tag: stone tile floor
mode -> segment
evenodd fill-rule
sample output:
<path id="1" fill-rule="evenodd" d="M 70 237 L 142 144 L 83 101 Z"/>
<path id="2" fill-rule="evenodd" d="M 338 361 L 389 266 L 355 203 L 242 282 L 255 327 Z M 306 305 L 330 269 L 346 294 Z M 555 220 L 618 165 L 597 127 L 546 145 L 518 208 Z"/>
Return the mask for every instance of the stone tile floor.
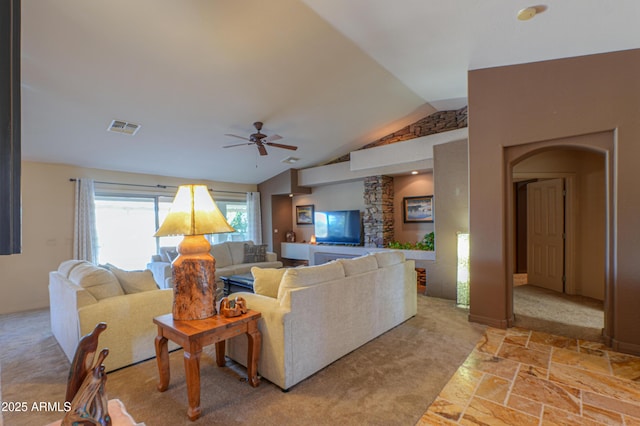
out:
<path id="1" fill-rule="evenodd" d="M 450 380 L 417 424 L 424 425 L 609 425 L 640 426 L 640 357 L 614 352 L 602 344 L 516 328 L 505 330 L 488 328 L 483 338 Z"/>

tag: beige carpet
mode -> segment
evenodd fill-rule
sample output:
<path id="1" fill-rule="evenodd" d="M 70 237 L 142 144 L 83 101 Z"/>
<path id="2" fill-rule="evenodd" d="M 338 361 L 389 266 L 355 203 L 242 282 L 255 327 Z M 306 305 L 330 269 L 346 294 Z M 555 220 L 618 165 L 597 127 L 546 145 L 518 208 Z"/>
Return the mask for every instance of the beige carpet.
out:
<path id="1" fill-rule="evenodd" d="M 567 295 L 531 285 L 514 286 L 514 302 L 515 326 L 527 329 L 542 331 L 552 334 L 570 337 L 597 342 L 602 342 L 602 331 L 604 324 L 603 302 L 588 297 Z"/>
<path id="2" fill-rule="evenodd" d="M 342 424 L 397 425 L 414 425 L 426 410 L 481 337 L 486 327 L 468 322 L 467 311 L 456 308 L 454 302 L 418 295 L 418 315 L 335 362 L 285 393 L 264 379 L 258 388 L 252 388 L 244 381 L 245 369 L 228 361 L 226 368 L 216 368 L 212 347 L 207 348 L 201 357 L 202 417 L 194 423 L 186 419 L 187 399 L 181 350 L 170 354 L 172 376 L 169 389 L 163 393 L 156 391 L 157 371 L 154 359 L 109 374 L 106 387 L 109 398 L 121 399 L 135 419 L 148 425 L 237 425 L 244 424 L 273 425 L 305 424 L 324 425 Z M 63 398 L 69 364 L 49 330 L 48 314 L 46 310 L 0 317 L 0 346 L 2 350 L 2 394 L 4 401 L 55 402 Z M 45 424 L 60 417 L 62 413 L 29 411 L 25 413 L 4 413 L 6 425 L 32 425 Z"/>

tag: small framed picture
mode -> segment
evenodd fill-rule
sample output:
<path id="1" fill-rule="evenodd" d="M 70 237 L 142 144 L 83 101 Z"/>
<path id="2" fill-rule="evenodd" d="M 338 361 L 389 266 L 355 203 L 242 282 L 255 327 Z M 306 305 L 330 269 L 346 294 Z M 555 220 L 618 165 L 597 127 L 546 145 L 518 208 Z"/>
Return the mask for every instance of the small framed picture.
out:
<path id="1" fill-rule="evenodd" d="M 404 197 L 403 201 L 404 223 L 424 223 L 433 222 L 433 196 L 417 196 L 415 197 Z"/>
<path id="2" fill-rule="evenodd" d="M 314 224 L 314 205 L 301 205 L 296 207 L 296 224 L 301 225 Z"/>

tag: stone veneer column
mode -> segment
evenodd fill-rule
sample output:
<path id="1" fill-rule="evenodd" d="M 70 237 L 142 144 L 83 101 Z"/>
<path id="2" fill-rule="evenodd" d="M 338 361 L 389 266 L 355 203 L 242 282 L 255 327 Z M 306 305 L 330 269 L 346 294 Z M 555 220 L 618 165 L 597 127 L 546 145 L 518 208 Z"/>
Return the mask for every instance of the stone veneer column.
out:
<path id="1" fill-rule="evenodd" d="M 393 178 L 386 176 L 371 176 L 364 179 L 364 197 L 365 209 L 363 221 L 364 227 L 364 247 L 385 247 L 393 238 L 393 210 L 394 193 Z"/>

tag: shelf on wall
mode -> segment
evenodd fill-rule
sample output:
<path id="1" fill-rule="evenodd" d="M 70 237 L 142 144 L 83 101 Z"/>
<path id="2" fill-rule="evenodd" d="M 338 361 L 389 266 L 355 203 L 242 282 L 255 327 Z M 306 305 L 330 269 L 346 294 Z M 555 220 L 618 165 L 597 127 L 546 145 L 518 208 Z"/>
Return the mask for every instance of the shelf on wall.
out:
<path id="1" fill-rule="evenodd" d="M 308 261 L 312 266 L 314 263 L 315 253 L 319 252 L 335 254 L 353 255 L 358 256 L 377 251 L 387 251 L 393 249 L 372 247 L 356 246 L 326 245 L 322 245 L 302 243 L 289 243 L 283 242 L 281 245 L 281 257 L 294 260 Z M 410 250 L 401 250 L 407 259 L 416 260 L 427 260 L 435 261 L 435 251 Z"/>

